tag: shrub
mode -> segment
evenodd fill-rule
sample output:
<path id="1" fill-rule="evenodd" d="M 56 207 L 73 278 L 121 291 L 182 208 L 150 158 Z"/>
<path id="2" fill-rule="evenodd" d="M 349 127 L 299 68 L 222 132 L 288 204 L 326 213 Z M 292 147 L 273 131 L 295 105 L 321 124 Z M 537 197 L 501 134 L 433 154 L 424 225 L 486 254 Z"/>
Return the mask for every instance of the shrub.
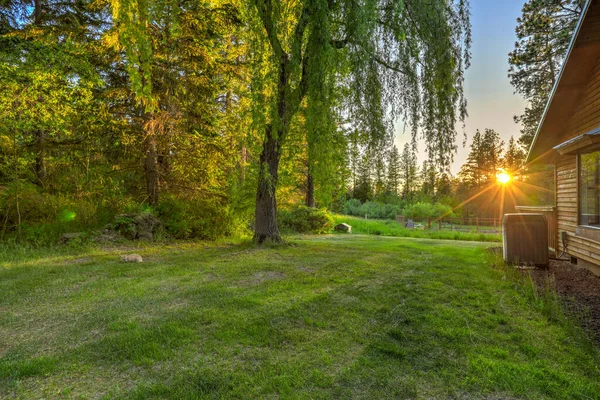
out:
<path id="1" fill-rule="evenodd" d="M 299 233 L 305 233 L 322 234 L 330 232 L 334 225 L 333 217 L 325 210 L 312 208 L 305 206 L 297 206 L 289 210 L 280 210 L 278 216 L 280 226 L 283 231 L 291 231 Z"/>
<path id="2" fill-rule="evenodd" d="M 438 218 L 444 216 L 452 216 L 452 211 L 451 207 L 440 203 L 434 204 L 422 202 L 418 202 L 405 207 L 402 213 L 405 217 L 415 219 Z"/>
<path id="3" fill-rule="evenodd" d="M 365 217 L 376 219 L 395 219 L 395 216 L 400 213 L 402 207 L 398 204 L 389 204 L 385 203 L 368 201 L 363 204 L 357 199 L 352 199 L 344 203 L 341 210 L 343 214 L 354 216 Z"/>
<path id="4" fill-rule="evenodd" d="M 221 237 L 233 235 L 235 233 L 239 233 L 241 224 L 234 218 L 233 214 L 228 207 L 220 203 L 217 199 L 211 198 L 178 198 L 174 196 L 165 196 L 156 209 L 156 213 L 163 224 L 167 232 L 174 237 L 180 239 L 185 239 L 196 238 L 213 240 Z"/>

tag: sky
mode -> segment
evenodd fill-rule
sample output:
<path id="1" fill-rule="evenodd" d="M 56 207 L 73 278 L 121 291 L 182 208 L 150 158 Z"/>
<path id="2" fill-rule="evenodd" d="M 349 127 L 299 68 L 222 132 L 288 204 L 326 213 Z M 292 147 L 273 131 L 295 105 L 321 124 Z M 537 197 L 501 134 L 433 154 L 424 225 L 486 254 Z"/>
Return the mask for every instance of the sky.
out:
<path id="1" fill-rule="evenodd" d="M 451 171 L 456 174 L 467 157 L 472 136 L 477 129 L 483 130 L 486 128 L 495 129 L 506 143 L 513 136 L 517 139 L 520 134 L 520 126 L 513 121 L 513 115 L 520 115 L 527 104 L 520 95 L 515 94 L 508 77 L 508 53 L 513 50 L 516 39 L 515 30 L 517 17 L 519 17 L 525 0 L 471 0 L 471 17 L 473 41 L 471 49 L 472 53 L 472 64 L 465 74 L 465 93 L 468 103 L 468 118 L 466 122 L 466 131 L 468 138 L 466 146 L 462 147 L 463 138 L 461 130 L 457 138 L 459 148 Z M 410 139 L 410 132 L 403 133 L 403 124 L 397 124 L 395 142 L 400 150 Z M 427 158 L 423 143 L 420 143 L 418 157 L 420 164 Z"/>

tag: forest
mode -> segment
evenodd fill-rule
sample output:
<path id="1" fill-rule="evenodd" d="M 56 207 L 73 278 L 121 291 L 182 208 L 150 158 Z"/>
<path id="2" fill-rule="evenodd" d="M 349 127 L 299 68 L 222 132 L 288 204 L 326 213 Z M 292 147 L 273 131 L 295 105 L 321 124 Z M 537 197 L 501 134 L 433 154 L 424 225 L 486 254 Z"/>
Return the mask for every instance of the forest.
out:
<path id="1" fill-rule="evenodd" d="M 471 31 L 469 1 L 308 0 L 289 2 L 266 0 L 212 0 L 207 2 L 160 0 L 4 0 L 0 5 L 0 240 L 54 244 L 67 232 L 90 232 L 131 215 L 149 213 L 160 219 L 169 237 L 213 239 L 225 236 L 252 235 L 257 243 L 281 240 L 281 231 L 303 225 L 300 230 L 317 231 L 331 223 L 328 212 L 392 219 L 423 207 L 436 215 L 499 217 L 498 206 L 490 207 L 490 196 L 498 196 L 496 178 L 501 171 L 510 175 L 518 193 L 502 200 L 505 211 L 517 204 L 543 204 L 552 200 L 552 173 L 524 165 L 525 155 L 564 56 L 582 5 L 576 0 L 528 0 L 517 23 L 517 42 L 509 57 L 511 84 L 530 104 L 515 120 L 521 127 L 521 135 L 505 143 L 491 125 L 471 133 L 469 158 L 455 176 L 450 170 L 468 114 L 463 82 L 470 63 Z M 402 123 L 409 142 L 400 149 L 394 144 L 395 124 Z M 295 224 L 294 218 L 313 219 L 317 225 Z M 419 164 L 417 154 L 427 155 Z"/>

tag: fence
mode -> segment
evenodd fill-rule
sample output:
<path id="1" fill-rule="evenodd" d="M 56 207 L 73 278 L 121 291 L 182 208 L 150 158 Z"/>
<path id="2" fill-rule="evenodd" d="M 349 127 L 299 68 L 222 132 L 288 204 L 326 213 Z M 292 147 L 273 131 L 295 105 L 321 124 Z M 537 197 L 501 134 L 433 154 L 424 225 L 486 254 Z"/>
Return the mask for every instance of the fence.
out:
<path id="1" fill-rule="evenodd" d="M 415 229 L 440 230 L 446 230 L 468 232 L 493 233 L 496 234 L 502 232 L 502 220 L 498 218 L 464 217 L 462 218 L 445 218 L 439 219 L 435 218 L 417 219 L 413 220 Z M 408 220 L 407 218 L 398 216 L 397 221 L 404 226 L 406 226 Z"/>

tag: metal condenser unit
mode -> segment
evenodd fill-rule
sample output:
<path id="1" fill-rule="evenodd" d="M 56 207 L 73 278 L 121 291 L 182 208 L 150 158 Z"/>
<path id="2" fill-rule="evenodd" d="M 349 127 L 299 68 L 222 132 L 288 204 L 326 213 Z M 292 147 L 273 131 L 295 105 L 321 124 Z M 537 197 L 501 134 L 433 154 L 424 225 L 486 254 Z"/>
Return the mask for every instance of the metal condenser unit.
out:
<path id="1" fill-rule="evenodd" d="M 549 262 L 548 231 L 548 227 L 546 218 L 543 214 L 523 213 L 505 214 L 503 220 L 503 252 L 504 260 L 510 263 L 532 265 L 547 266 Z"/>

